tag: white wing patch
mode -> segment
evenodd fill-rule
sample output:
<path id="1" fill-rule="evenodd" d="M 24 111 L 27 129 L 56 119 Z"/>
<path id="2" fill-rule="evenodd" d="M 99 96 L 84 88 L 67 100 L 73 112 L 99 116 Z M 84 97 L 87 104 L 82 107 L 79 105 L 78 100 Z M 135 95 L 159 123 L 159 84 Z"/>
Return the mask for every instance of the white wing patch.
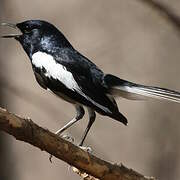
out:
<path id="1" fill-rule="evenodd" d="M 50 78 L 51 77 L 58 80 L 63 83 L 66 87 L 72 90 L 78 90 L 80 89 L 78 85 L 74 79 L 72 74 L 68 71 L 67 70 L 65 67 L 60 64 L 56 63 L 56 62 L 53 57 L 53 56 L 50 55 L 42 52 L 37 52 L 32 55 L 32 64 L 38 68 L 44 68 L 46 71 L 45 75 Z"/>
<path id="2" fill-rule="evenodd" d="M 108 108 L 107 108 L 101 105 L 93 100 L 89 97 L 88 97 L 83 93 L 81 89 L 78 85 L 73 76 L 72 73 L 67 70 L 66 67 L 65 67 L 58 63 L 57 64 L 53 57 L 53 56 L 43 52 L 37 52 L 32 55 L 32 63 L 35 67 L 40 68 L 42 69 L 43 67 L 46 71 L 45 76 L 51 78 L 51 77 L 58 80 L 64 84 L 68 89 L 70 89 L 79 93 L 88 100 L 101 109 L 102 109 L 106 112 L 112 113 L 111 112 Z"/>

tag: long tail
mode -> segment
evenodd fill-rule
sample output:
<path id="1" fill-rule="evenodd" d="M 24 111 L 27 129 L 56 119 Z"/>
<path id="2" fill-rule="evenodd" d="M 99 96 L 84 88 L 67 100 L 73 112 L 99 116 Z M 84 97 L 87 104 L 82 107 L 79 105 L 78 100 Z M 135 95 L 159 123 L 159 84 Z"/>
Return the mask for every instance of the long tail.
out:
<path id="1" fill-rule="evenodd" d="M 179 103 L 180 103 L 180 92 L 163 88 L 150 86 L 146 86 L 137 84 L 124 80 L 121 79 L 115 76 L 109 74 L 104 77 L 104 82 L 108 87 L 111 94 L 115 96 L 119 96 L 127 99 L 134 100 L 140 100 L 148 98 L 148 97 L 160 99 L 164 99 L 169 101 L 173 101 Z"/>

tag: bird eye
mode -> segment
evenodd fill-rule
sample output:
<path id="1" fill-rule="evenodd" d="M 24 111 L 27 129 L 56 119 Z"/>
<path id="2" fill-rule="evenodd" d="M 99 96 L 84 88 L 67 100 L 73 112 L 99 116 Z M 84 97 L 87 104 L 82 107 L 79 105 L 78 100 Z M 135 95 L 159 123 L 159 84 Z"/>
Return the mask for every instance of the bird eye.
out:
<path id="1" fill-rule="evenodd" d="M 30 33 L 31 32 L 31 28 L 29 26 L 25 26 L 24 31 L 26 33 Z"/>

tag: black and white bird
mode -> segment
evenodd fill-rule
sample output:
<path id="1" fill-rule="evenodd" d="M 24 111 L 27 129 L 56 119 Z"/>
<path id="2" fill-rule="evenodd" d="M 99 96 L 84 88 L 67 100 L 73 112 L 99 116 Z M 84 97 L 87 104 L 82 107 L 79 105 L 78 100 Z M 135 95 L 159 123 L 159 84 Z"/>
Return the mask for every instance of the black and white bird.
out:
<path id="1" fill-rule="evenodd" d="M 27 54 L 30 60 L 35 77 L 41 87 L 52 92 L 59 97 L 69 102 L 75 106 L 76 114 L 74 118 L 62 128 L 55 133 L 59 135 L 79 120 L 83 118 L 85 112 L 83 107 L 87 107 L 89 115 L 89 121 L 79 145 L 82 146 L 88 132 L 95 120 L 97 112 L 102 115 L 108 116 L 115 120 L 121 122 L 125 125 L 127 125 L 127 119 L 119 110 L 115 98 L 119 96 L 125 98 L 132 100 L 136 100 L 143 99 L 147 97 L 163 99 L 180 103 L 180 93 L 175 91 L 157 87 L 147 86 L 141 85 L 124 80 L 110 74 L 106 74 L 101 70 L 92 62 L 77 51 L 60 31 L 53 25 L 45 21 L 37 20 L 29 20 L 24 22 L 16 24 L 4 23 L 0 24 L 3 26 L 8 26 L 19 30 L 20 33 L 1 36 L 4 38 L 14 38 L 20 43 Z"/>

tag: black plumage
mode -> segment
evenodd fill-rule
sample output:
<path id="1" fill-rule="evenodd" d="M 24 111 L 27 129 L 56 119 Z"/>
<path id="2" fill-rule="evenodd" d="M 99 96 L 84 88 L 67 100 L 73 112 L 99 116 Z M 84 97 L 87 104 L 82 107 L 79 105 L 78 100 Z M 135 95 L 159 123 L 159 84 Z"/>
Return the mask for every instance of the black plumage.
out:
<path id="1" fill-rule="evenodd" d="M 166 99 L 180 103 L 180 93 L 175 91 L 170 90 L 157 87 L 139 85 L 119 78 L 110 74 L 106 74 L 101 70 L 92 62 L 77 51 L 60 31 L 53 25 L 45 21 L 37 20 L 29 20 L 15 25 L 6 23 L 1 24 L 7 26 L 19 29 L 21 32 L 20 34 L 3 36 L 5 38 L 9 38 L 14 37 L 21 44 L 31 61 L 32 66 L 37 82 L 45 89 L 51 90 L 53 93 L 74 105 L 76 109 L 76 116 L 67 124 L 55 133 L 60 134 L 65 130 L 84 116 L 84 111 L 83 106 L 88 107 L 89 117 L 89 122 L 82 139 L 79 145 L 82 145 L 90 128 L 95 120 L 96 115 L 95 112 L 108 116 L 126 125 L 127 125 L 127 119 L 120 113 L 116 102 L 114 98 L 118 96 L 124 97 L 128 99 L 140 99 L 146 97 L 152 97 Z"/>

